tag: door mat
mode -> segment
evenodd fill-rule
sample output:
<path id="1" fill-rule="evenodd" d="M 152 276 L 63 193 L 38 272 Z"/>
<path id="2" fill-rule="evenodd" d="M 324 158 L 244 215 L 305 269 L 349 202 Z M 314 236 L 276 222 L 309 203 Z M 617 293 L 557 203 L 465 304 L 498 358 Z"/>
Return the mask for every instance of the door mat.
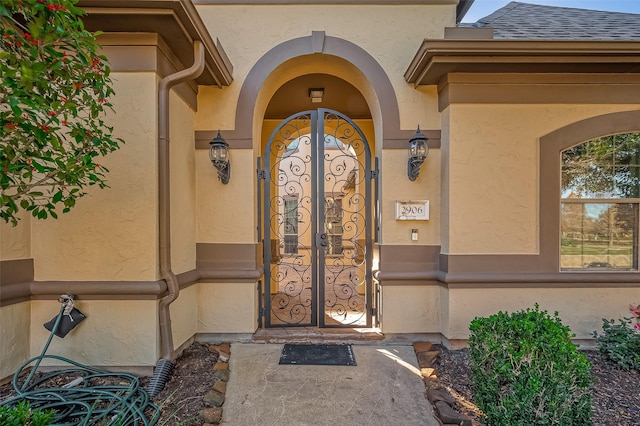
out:
<path id="1" fill-rule="evenodd" d="M 279 363 L 281 365 L 320 365 L 343 366 L 357 366 L 351 345 L 301 344 L 285 344 L 281 356 Z"/>

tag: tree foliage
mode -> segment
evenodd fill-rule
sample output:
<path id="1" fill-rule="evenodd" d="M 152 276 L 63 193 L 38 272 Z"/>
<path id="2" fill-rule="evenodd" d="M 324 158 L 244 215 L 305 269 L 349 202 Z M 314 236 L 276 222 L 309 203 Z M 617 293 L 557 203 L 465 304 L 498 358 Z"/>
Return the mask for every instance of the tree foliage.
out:
<path id="1" fill-rule="evenodd" d="M 36 218 L 58 217 L 56 208 L 61 207 L 63 212 L 68 212 L 85 193 L 87 186 L 106 187 L 105 174 L 109 171 L 97 162 L 98 158 L 116 150 L 123 141 L 112 136 L 112 129 L 104 121 L 104 116 L 112 106 L 108 99 L 113 93 L 106 58 L 98 53 L 100 48 L 93 33 L 86 31 L 80 18 L 85 12 L 76 6 L 77 0 L 3 0 L 0 4 L 0 155 L 0 219 L 16 225 L 20 209 L 28 210 Z"/>
<path id="2" fill-rule="evenodd" d="M 597 138 L 566 150 L 562 154 L 562 185 L 564 197 L 591 198 L 636 198 L 640 196 L 640 133 L 626 133 Z"/>

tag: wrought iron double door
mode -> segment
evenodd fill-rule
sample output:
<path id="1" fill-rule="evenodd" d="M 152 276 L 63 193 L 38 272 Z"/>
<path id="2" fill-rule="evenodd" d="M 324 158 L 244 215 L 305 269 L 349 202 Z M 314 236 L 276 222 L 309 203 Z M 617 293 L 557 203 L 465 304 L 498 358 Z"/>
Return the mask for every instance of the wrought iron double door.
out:
<path id="1" fill-rule="evenodd" d="M 258 165 L 260 182 L 262 234 L 264 246 L 264 323 L 266 327 L 303 326 L 338 327 L 371 327 L 373 311 L 372 274 L 372 228 L 377 174 L 372 168 L 371 150 L 363 132 L 351 119 L 333 110 L 319 109 L 298 113 L 284 120 L 271 134 Z"/>

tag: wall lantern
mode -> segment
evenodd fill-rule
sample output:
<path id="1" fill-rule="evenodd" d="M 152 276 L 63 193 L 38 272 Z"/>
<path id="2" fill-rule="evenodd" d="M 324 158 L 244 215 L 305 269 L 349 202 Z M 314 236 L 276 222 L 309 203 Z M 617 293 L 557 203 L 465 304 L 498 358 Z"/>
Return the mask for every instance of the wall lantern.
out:
<path id="1" fill-rule="evenodd" d="M 220 131 L 218 131 L 217 135 L 210 143 L 209 157 L 213 165 L 217 169 L 218 175 L 218 179 L 224 184 L 228 184 L 230 177 L 229 146 L 227 142 L 221 136 Z"/>
<path id="2" fill-rule="evenodd" d="M 419 125 L 416 132 L 409 141 L 408 171 L 408 176 L 409 180 L 414 181 L 416 180 L 419 174 L 420 167 L 426 158 L 429 150 L 426 137 L 420 130 Z"/>
<path id="3" fill-rule="evenodd" d="M 308 94 L 309 92 L 309 98 L 311 98 L 312 103 L 318 103 L 322 102 L 324 93 L 324 88 L 310 88 Z"/>

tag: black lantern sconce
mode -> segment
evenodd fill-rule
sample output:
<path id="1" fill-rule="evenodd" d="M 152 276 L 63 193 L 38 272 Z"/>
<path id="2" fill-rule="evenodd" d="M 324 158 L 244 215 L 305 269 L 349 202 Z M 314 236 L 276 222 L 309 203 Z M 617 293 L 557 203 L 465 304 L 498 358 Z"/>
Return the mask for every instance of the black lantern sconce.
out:
<path id="1" fill-rule="evenodd" d="M 408 177 L 410 181 L 415 181 L 419 175 L 420 167 L 426 158 L 429 150 L 427 143 L 427 138 L 420 130 L 419 125 L 416 132 L 409 141 L 408 171 Z"/>
<path id="2" fill-rule="evenodd" d="M 210 143 L 209 157 L 213 165 L 217 169 L 218 179 L 224 184 L 228 184 L 230 177 L 229 147 L 228 143 L 221 137 L 220 131 L 218 131 L 217 135 Z"/>

